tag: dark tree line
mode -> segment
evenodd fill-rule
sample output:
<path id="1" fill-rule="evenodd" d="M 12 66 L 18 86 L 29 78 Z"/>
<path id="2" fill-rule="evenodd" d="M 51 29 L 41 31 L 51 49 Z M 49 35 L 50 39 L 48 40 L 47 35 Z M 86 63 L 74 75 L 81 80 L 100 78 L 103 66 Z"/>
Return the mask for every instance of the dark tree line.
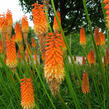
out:
<path id="1" fill-rule="evenodd" d="M 59 9 L 61 14 L 61 18 L 62 24 L 63 29 L 68 33 L 79 31 L 79 28 L 80 30 L 81 26 L 83 26 L 88 29 L 88 26 L 86 18 L 86 14 L 85 14 L 83 5 L 82 0 L 54 0 L 55 5 L 56 9 Z M 103 13 L 102 10 L 100 1 L 102 0 L 87 0 L 87 6 L 89 13 L 90 19 L 91 17 L 92 25 L 93 27 L 97 26 L 103 29 L 105 28 L 104 21 Z M 30 6 L 37 1 L 37 0 L 19 0 L 20 4 L 21 5 L 23 10 L 26 14 L 26 12 L 31 12 L 31 9 L 34 7 Z M 49 10 L 49 13 L 53 13 L 53 11 L 51 7 Z M 53 16 L 53 14 L 50 14 L 50 18 L 52 19 L 51 21 L 53 21 Z M 42 3 L 42 0 L 38 0 L 39 1 L 37 2 Z M 52 25 L 52 22 L 51 23 Z"/>

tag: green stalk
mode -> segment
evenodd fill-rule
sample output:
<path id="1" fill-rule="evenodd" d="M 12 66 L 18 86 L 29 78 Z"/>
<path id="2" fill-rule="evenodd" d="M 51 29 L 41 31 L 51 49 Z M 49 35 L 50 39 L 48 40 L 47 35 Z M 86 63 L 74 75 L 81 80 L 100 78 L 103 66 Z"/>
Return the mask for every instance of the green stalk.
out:
<path id="1" fill-rule="evenodd" d="M 91 67 L 91 66 L 88 61 L 86 52 L 84 47 L 82 45 L 84 56 L 85 54 L 87 65 L 88 63 L 89 68 L 91 73 L 90 73 L 92 78 L 95 89 L 96 92 L 98 97 L 99 97 L 100 103 L 102 102 L 102 99 L 100 91 L 98 85 L 97 85 L 95 80 L 94 77 L 94 72 L 92 68 Z"/>
<path id="2" fill-rule="evenodd" d="M 88 109 L 91 109 L 91 105 L 90 102 L 88 95 L 89 94 L 84 95 L 86 96 L 87 106 L 88 104 Z"/>
<path id="3" fill-rule="evenodd" d="M 79 73 L 75 64 L 74 65 L 74 60 L 73 60 L 71 51 L 68 44 L 65 36 L 62 28 L 57 15 L 54 3 L 54 0 L 51 0 L 52 5 L 54 13 L 56 17 L 56 19 L 58 23 L 60 29 L 64 40 L 69 54 L 71 59 L 71 61 L 73 65 L 75 71 L 79 80 L 79 81 L 81 85 L 81 79 Z"/>
<path id="4" fill-rule="evenodd" d="M 65 102 L 64 101 L 61 95 L 59 94 L 61 93 L 58 93 L 58 97 L 62 104 L 62 107 L 65 109 L 69 109 L 69 108 Z"/>
<path id="5" fill-rule="evenodd" d="M 92 27 L 90 17 L 89 17 L 87 8 L 86 4 L 86 0 L 83 0 L 84 9 L 85 9 L 86 16 L 89 26 L 92 38 L 93 43 L 96 53 L 97 58 L 99 62 L 99 66 L 100 70 L 103 75 L 103 81 L 105 89 L 106 89 L 106 80 L 104 70 L 102 63 L 102 61 L 97 48 L 94 38 Z M 105 92 L 104 91 L 104 93 L 105 93 Z"/>
<path id="6" fill-rule="evenodd" d="M 79 102 L 77 98 L 77 96 L 72 86 L 72 83 L 70 79 L 69 73 L 68 72 L 67 74 L 68 70 L 66 66 L 66 64 L 64 64 L 65 66 L 65 72 L 66 76 L 65 74 L 67 84 L 68 84 L 69 91 L 75 105 L 76 109 L 81 109 Z"/>
<path id="7" fill-rule="evenodd" d="M 15 72 L 17 71 L 13 72 L 16 76 L 16 77 L 20 83 L 20 78 L 17 72 Z"/>

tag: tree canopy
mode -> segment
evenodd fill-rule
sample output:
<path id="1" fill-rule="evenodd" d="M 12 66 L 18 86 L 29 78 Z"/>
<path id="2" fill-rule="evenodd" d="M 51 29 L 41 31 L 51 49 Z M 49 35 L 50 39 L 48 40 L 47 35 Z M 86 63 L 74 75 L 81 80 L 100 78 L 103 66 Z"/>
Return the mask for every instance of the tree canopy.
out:
<path id="1" fill-rule="evenodd" d="M 86 14 L 85 14 L 83 5 L 82 0 L 54 0 L 55 5 L 56 9 L 59 9 L 61 14 L 61 18 L 62 24 L 63 29 L 66 30 L 66 33 L 70 33 L 72 32 L 77 31 L 83 26 L 87 28 L 88 30 L 88 26 L 86 18 Z M 104 29 L 105 26 L 104 21 L 102 9 L 100 1 L 102 0 L 88 0 L 87 3 L 87 5 L 89 13 L 90 19 L 91 17 L 92 25 L 93 27 L 97 26 L 103 29 Z M 32 5 L 33 4 L 37 1 L 35 0 L 19 0 L 20 5 L 21 5 L 23 10 L 25 13 L 30 12 L 31 14 L 31 9 L 33 8 Z M 52 20 L 50 21 L 53 21 L 53 14 L 52 14 L 53 12 L 52 7 L 50 2 L 50 6 L 49 13 L 50 17 Z M 39 3 L 42 3 L 42 0 L 38 0 Z"/>

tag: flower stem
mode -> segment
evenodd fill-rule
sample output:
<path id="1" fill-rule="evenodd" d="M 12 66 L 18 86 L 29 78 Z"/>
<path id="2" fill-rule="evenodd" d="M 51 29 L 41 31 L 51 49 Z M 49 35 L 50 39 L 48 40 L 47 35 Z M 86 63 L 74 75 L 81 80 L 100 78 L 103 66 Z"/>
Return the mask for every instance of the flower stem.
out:
<path id="1" fill-rule="evenodd" d="M 90 101 L 87 93 L 86 96 L 86 100 L 88 107 L 88 109 L 91 109 L 91 106 Z"/>

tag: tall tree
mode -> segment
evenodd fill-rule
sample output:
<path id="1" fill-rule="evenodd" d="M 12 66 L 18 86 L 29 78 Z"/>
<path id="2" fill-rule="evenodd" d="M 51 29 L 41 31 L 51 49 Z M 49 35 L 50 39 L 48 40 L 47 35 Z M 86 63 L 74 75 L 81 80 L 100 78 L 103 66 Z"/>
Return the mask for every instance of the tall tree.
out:
<path id="1" fill-rule="evenodd" d="M 86 15 L 85 14 L 83 5 L 82 0 L 54 0 L 55 5 L 56 9 L 59 9 L 61 14 L 62 25 L 63 29 L 67 32 L 66 33 L 74 32 L 72 31 L 78 31 L 81 27 L 82 26 L 89 28 L 88 27 L 86 19 Z M 103 14 L 100 1 L 102 0 L 87 0 L 87 5 L 89 13 L 90 19 L 91 17 L 92 25 L 93 27 L 97 26 L 103 29 L 104 29 L 105 25 L 104 26 L 104 21 Z M 36 2 L 37 0 L 23 0 L 19 0 L 20 4 L 21 5 L 23 10 L 25 13 L 30 12 L 33 7 L 32 8 L 32 4 Z M 52 19 L 51 21 L 53 21 L 53 16 L 53 12 L 51 8 L 52 8 L 51 4 L 50 2 L 50 7 L 49 11 L 50 15 L 49 13 L 51 19 Z M 38 0 L 38 2 L 41 3 L 42 3 L 42 0 Z"/>

